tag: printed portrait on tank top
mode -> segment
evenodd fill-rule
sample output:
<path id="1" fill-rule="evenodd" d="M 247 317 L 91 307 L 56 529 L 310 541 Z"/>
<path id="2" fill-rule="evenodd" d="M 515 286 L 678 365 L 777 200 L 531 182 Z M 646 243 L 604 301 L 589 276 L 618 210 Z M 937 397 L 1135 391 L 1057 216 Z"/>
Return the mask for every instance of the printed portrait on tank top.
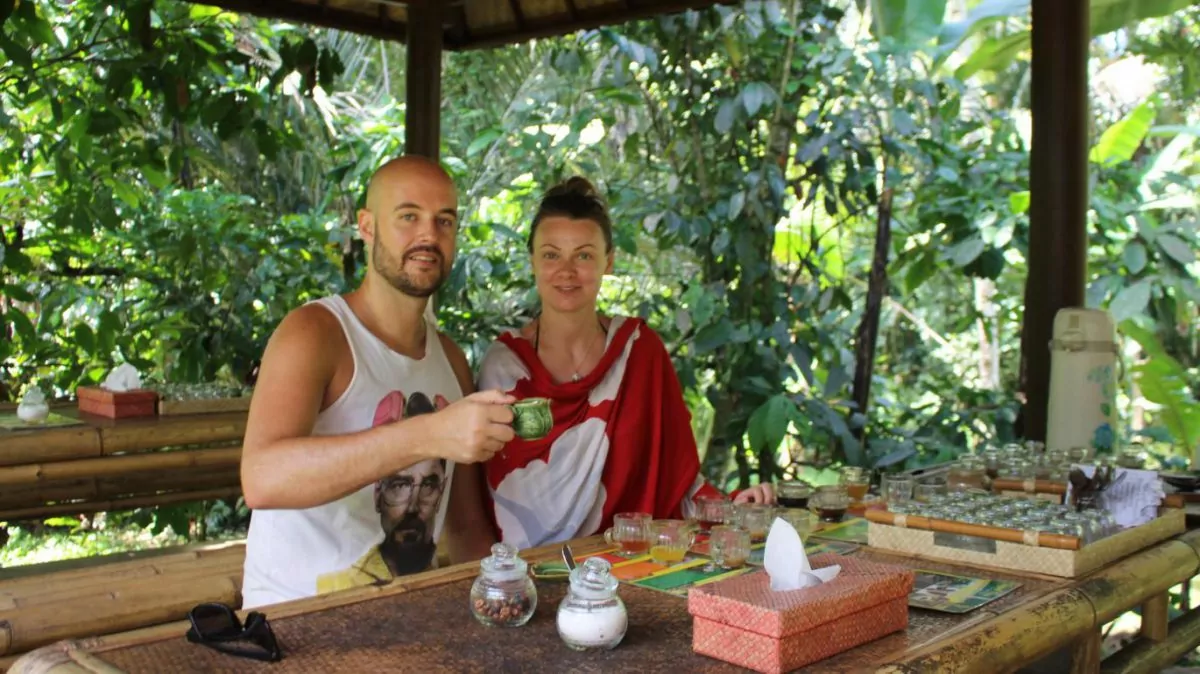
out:
<path id="1" fill-rule="evenodd" d="M 379 517 L 382 539 L 349 569 L 320 576 L 317 582 L 318 594 L 372 584 L 383 584 L 398 576 L 420 572 L 429 568 L 434 558 L 437 542 L 434 538 L 437 514 L 446 489 L 446 463 L 444 459 L 421 461 L 379 481 L 374 485 L 374 505 Z M 402 392 L 394 391 L 386 395 L 377 405 L 372 428 L 445 408 L 450 402 L 439 394 L 432 400 L 424 393 L 414 393 L 406 399 Z"/>

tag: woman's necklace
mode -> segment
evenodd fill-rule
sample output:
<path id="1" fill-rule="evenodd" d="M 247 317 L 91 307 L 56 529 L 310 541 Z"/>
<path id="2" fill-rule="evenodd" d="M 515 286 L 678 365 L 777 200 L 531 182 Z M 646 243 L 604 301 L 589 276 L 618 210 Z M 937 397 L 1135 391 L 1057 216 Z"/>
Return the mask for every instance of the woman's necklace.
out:
<path id="1" fill-rule="evenodd" d="M 597 318 L 601 333 L 595 337 L 581 358 L 573 365 L 573 373 L 570 380 L 574 383 L 579 381 L 583 377 L 579 372 L 582 365 L 591 353 L 596 343 L 597 338 L 601 335 L 607 336 L 607 329 L 601 321 Z M 535 338 L 534 342 L 535 352 L 540 357 L 540 315 L 535 329 Z"/>

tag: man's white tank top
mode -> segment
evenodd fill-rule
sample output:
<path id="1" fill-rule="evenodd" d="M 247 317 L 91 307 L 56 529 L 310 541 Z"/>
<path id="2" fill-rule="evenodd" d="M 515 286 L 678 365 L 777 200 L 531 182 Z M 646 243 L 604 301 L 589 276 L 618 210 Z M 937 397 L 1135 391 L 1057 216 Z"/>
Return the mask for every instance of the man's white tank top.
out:
<path id="1" fill-rule="evenodd" d="M 447 461 L 424 461 L 323 506 L 299 510 L 259 510 L 252 513 L 247 542 L 243 588 L 243 608 L 252 608 L 367 584 L 388 582 L 394 576 L 426 570 L 436 563 L 436 545 L 441 534 L 454 466 Z M 329 407 L 318 414 L 313 435 L 324 436 L 350 434 L 439 409 L 462 397 L 462 390 L 441 345 L 434 323 L 427 320 L 425 357 L 418 360 L 395 353 L 364 326 L 341 296 L 315 300 L 338 318 L 352 353 L 355 370 L 347 390 Z"/>

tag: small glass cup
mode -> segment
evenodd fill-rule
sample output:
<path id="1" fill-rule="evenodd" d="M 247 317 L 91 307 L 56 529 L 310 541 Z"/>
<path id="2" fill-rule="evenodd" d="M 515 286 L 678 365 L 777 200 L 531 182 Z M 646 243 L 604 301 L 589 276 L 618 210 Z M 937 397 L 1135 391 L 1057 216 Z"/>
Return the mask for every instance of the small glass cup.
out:
<path id="1" fill-rule="evenodd" d="M 652 560 L 656 563 L 670 565 L 682 562 L 695 540 L 695 530 L 693 526 L 682 520 L 657 520 L 650 523 L 650 552 Z"/>
<path id="2" fill-rule="evenodd" d="M 918 482 L 914 487 L 914 499 L 923 503 L 936 503 L 942 501 L 941 497 L 947 492 L 947 483 L 938 479 L 937 481 L 926 481 Z"/>
<path id="3" fill-rule="evenodd" d="M 803 481 L 796 480 L 780 482 L 776 487 L 777 503 L 784 508 L 792 508 L 807 509 L 809 501 L 814 491 L 812 485 Z"/>
<path id="4" fill-rule="evenodd" d="M 846 491 L 850 499 L 855 502 L 861 502 L 865 497 L 869 488 L 869 480 L 863 468 L 852 466 L 845 466 L 840 469 L 840 483 L 845 486 Z"/>
<path id="5" fill-rule="evenodd" d="M 1000 475 L 1002 478 L 1023 480 L 1035 477 L 1036 472 L 1034 464 L 1028 458 L 1016 457 L 1010 457 L 1005 461 L 1000 470 Z"/>
<path id="6" fill-rule="evenodd" d="M 646 554 L 650 547 L 650 525 L 652 518 L 650 514 L 644 513 L 619 513 L 613 517 L 613 526 L 604 532 L 604 538 L 609 544 L 618 546 L 617 554 L 624 557 L 633 557 Z"/>
<path id="7" fill-rule="evenodd" d="M 696 498 L 697 514 L 697 522 L 701 530 L 706 532 L 716 525 L 725 524 L 730 515 L 732 503 L 726 497 L 713 495 L 705 495 Z"/>
<path id="8" fill-rule="evenodd" d="M 913 489 L 913 480 L 911 476 L 907 475 L 888 475 L 883 477 L 883 497 L 890 509 L 892 505 L 906 503 L 912 499 Z"/>
<path id="9" fill-rule="evenodd" d="M 1073 447 L 1067 450 L 1066 455 L 1069 462 L 1076 465 L 1084 465 L 1089 464 L 1093 456 L 1091 448 L 1079 446 L 1081 447 Z"/>
<path id="10" fill-rule="evenodd" d="M 956 463 L 952 465 L 947 474 L 947 481 L 948 489 L 953 492 L 962 491 L 973 488 L 984 488 L 987 475 L 987 466 L 983 458 L 967 455 L 960 458 Z"/>
<path id="11" fill-rule="evenodd" d="M 816 518 L 810 510 L 806 509 L 785 509 L 777 512 L 777 517 L 781 518 L 793 526 L 802 541 L 806 541 L 814 527 Z"/>
<path id="12" fill-rule="evenodd" d="M 769 528 L 774 518 L 775 507 L 769 505 L 753 503 L 747 503 L 734 506 L 736 516 L 738 524 L 749 532 L 753 541 L 765 540 Z"/>
<path id="13" fill-rule="evenodd" d="M 1003 455 L 1000 449 L 993 447 L 988 447 L 983 451 L 982 456 L 985 466 L 985 472 L 989 479 L 996 479 L 999 474 L 999 469 L 1003 462 Z"/>
<path id="14" fill-rule="evenodd" d="M 810 501 L 813 509 L 815 509 L 821 521 L 826 522 L 840 522 L 850 505 L 850 497 L 845 484 L 827 485 L 819 487 Z"/>
<path id="15" fill-rule="evenodd" d="M 751 541 L 750 532 L 743 528 L 724 525 L 713 526 L 711 533 L 710 542 L 711 568 L 735 569 L 745 565 L 750 555 L 751 549 Z"/>

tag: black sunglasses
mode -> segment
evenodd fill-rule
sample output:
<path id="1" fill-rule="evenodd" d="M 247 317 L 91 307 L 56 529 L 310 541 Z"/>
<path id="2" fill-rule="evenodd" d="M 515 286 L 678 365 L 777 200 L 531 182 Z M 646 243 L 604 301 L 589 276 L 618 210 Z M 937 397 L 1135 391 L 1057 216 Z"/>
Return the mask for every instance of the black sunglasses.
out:
<path id="1" fill-rule="evenodd" d="M 275 636 L 264 614 L 257 612 L 247 614 L 245 624 L 241 622 L 233 608 L 221 603 L 205 603 L 195 607 L 187 614 L 191 625 L 186 634 L 187 641 L 204 645 L 226 654 L 269 662 L 277 662 L 283 657 Z"/>

